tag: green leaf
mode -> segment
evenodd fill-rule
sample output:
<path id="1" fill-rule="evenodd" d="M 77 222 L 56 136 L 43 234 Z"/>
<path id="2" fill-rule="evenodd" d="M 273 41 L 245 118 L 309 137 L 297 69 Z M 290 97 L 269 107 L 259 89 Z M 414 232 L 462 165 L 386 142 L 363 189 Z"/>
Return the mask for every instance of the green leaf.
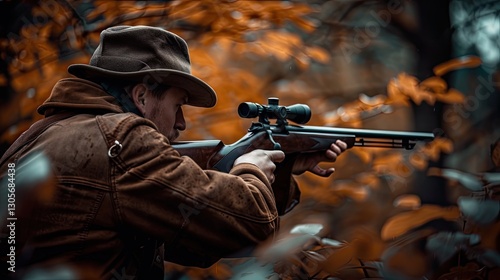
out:
<path id="1" fill-rule="evenodd" d="M 460 209 L 466 218 L 469 218 L 476 222 L 480 224 L 488 224 L 496 220 L 500 211 L 500 202 L 495 200 L 480 200 L 470 197 L 459 197 L 457 201 Z"/>
<path id="2" fill-rule="evenodd" d="M 290 233 L 295 234 L 306 234 L 315 235 L 319 233 L 323 228 L 323 225 L 319 224 L 299 224 L 301 225 L 297 225 L 291 229 Z"/>
<path id="3" fill-rule="evenodd" d="M 447 178 L 451 180 L 454 180 L 459 182 L 465 187 L 470 190 L 475 191 L 480 191 L 483 189 L 483 185 L 481 181 L 475 176 L 471 174 L 452 169 L 442 169 L 442 176 Z"/>
<path id="4" fill-rule="evenodd" d="M 475 234 L 471 234 L 471 235 L 460 232 L 440 232 L 429 237 L 426 244 L 426 250 L 433 254 L 441 263 L 443 263 L 452 257 L 459 249 L 473 245 L 478 244 L 480 240 L 480 236 Z"/>

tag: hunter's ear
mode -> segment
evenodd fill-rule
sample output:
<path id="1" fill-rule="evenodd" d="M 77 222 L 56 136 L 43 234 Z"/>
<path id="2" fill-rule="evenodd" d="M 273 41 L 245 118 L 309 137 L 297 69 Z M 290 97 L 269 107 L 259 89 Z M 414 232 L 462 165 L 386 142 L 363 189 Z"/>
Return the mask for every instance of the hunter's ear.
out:
<path id="1" fill-rule="evenodd" d="M 138 84 L 134 86 L 133 85 L 131 92 L 131 97 L 135 105 L 138 109 L 144 116 L 145 113 L 145 106 L 147 102 L 146 93 L 147 95 L 147 88 L 142 84 Z"/>

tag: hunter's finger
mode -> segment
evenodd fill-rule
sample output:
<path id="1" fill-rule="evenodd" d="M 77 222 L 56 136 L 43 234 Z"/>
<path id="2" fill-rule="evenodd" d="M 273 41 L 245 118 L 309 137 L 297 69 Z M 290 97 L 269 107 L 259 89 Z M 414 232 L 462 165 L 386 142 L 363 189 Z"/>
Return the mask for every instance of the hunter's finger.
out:
<path id="1" fill-rule="evenodd" d="M 284 160 L 285 156 L 284 152 L 279 150 L 275 150 L 277 151 L 265 151 L 265 152 L 271 161 L 276 162 L 280 162 Z"/>
<path id="2" fill-rule="evenodd" d="M 317 165 L 316 166 L 312 168 L 313 169 L 309 171 L 316 175 L 323 177 L 328 177 L 332 174 L 334 173 L 335 169 L 333 168 L 324 169 Z"/>
<path id="3" fill-rule="evenodd" d="M 337 140 L 336 143 L 342 150 L 343 151 L 347 150 L 347 143 L 343 142 L 345 141 Z"/>
<path id="4" fill-rule="evenodd" d="M 270 174 L 268 177 L 269 182 L 272 184 L 274 183 L 275 179 L 275 178 L 274 174 Z"/>
<path id="5" fill-rule="evenodd" d="M 330 147 L 331 151 L 332 150 L 338 155 L 342 153 L 341 146 L 340 148 L 337 144 L 333 144 L 333 142 Z"/>
<path id="6" fill-rule="evenodd" d="M 326 151 L 325 155 L 328 160 L 334 162 L 332 161 L 336 161 L 336 159 L 338 155 L 339 154 L 335 152 L 331 149 L 330 149 Z"/>

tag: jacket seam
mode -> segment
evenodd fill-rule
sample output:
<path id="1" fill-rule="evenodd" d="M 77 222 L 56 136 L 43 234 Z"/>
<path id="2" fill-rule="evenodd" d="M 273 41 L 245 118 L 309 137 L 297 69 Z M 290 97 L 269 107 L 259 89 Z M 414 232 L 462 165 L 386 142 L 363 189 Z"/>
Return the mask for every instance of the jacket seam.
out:
<path id="1" fill-rule="evenodd" d="M 86 247 L 85 245 L 88 241 L 88 234 L 90 231 L 90 225 L 94 222 L 97 215 L 99 209 L 102 204 L 105 192 L 99 190 L 95 201 L 92 205 L 89 212 L 86 216 L 86 220 L 84 226 L 80 232 L 78 234 L 79 240 L 80 238 L 80 247 L 76 253 L 76 256 L 81 256 Z"/>
<path id="2" fill-rule="evenodd" d="M 110 191 L 110 195 L 113 212 L 113 216 L 116 218 L 117 222 L 122 227 L 124 224 L 116 191 L 116 176 L 112 175 L 115 173 L 114 170 L 118 164 L 115 160 L 109 160 L 108 158 L 109 162 L 109 167 L 108 169 L 110 181 L 109 183 Z M 99 115 L 95 117 L 95 121 L 100 131 L 106 146 L 110 147 L 109 146 L 107 134 L 111 134 L 107 126 L 105 126 L 103 122 L 99 121 L 104 117 Z M 118 139 L 113 139 L 116 140 Z"/>
<path id="3" fill-rule="evenodd" d="M 89 179 L 85 180 L 79 177 L 73 176 L 58 176 L 58 181 L 63 184 L 76 184 L 83 185 L 97 189 L 104 191 L 109 191 L 109 187 L 106 183 L 98 181 L 93 180 L 89 180 Z"/>
<path id="4" fill-rule="evenodd" d="M 275 221 L 278 217 L 278 215 L 274 215 L 261 218 L 263 219 L 255 219 L 251 216 L 244 215 L 227 210 L 221 207 L 217 207 L 216 205 L 211 204 L 209 200 L 203 201 L 199 199 L 191 197 L 189 193 L 185 192 L 166 182 L 161 181 L 151 178 L 144 177 L 137 173 L 129 170 L 123 170 L 126 172 L 133 175 L 142 180 L 147 181 L 153 182 L 160 185 L 160 186 L 164 186 L 168 187 L 172 191 L 187 196 L 194 201 L 195 201 L 213 209 L 221 212 L 230 216 L 238 217 L 246 220 L 258 223 L 267 223 Z"/>

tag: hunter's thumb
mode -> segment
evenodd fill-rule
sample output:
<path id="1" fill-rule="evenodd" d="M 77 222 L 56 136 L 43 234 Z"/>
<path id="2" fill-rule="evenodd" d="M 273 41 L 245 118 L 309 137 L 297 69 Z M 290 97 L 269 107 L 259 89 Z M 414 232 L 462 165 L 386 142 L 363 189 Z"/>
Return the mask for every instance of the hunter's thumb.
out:
<path id="1" fill-rule="evenodd" d="M 285 159 L 285 155 L 283 151 L 278 150 L 275 150 L 271 151 L 266 151 L 267 156 L 269 157 L 271 161 L 276 162 L 280 162 L 284 160 Z"/>

